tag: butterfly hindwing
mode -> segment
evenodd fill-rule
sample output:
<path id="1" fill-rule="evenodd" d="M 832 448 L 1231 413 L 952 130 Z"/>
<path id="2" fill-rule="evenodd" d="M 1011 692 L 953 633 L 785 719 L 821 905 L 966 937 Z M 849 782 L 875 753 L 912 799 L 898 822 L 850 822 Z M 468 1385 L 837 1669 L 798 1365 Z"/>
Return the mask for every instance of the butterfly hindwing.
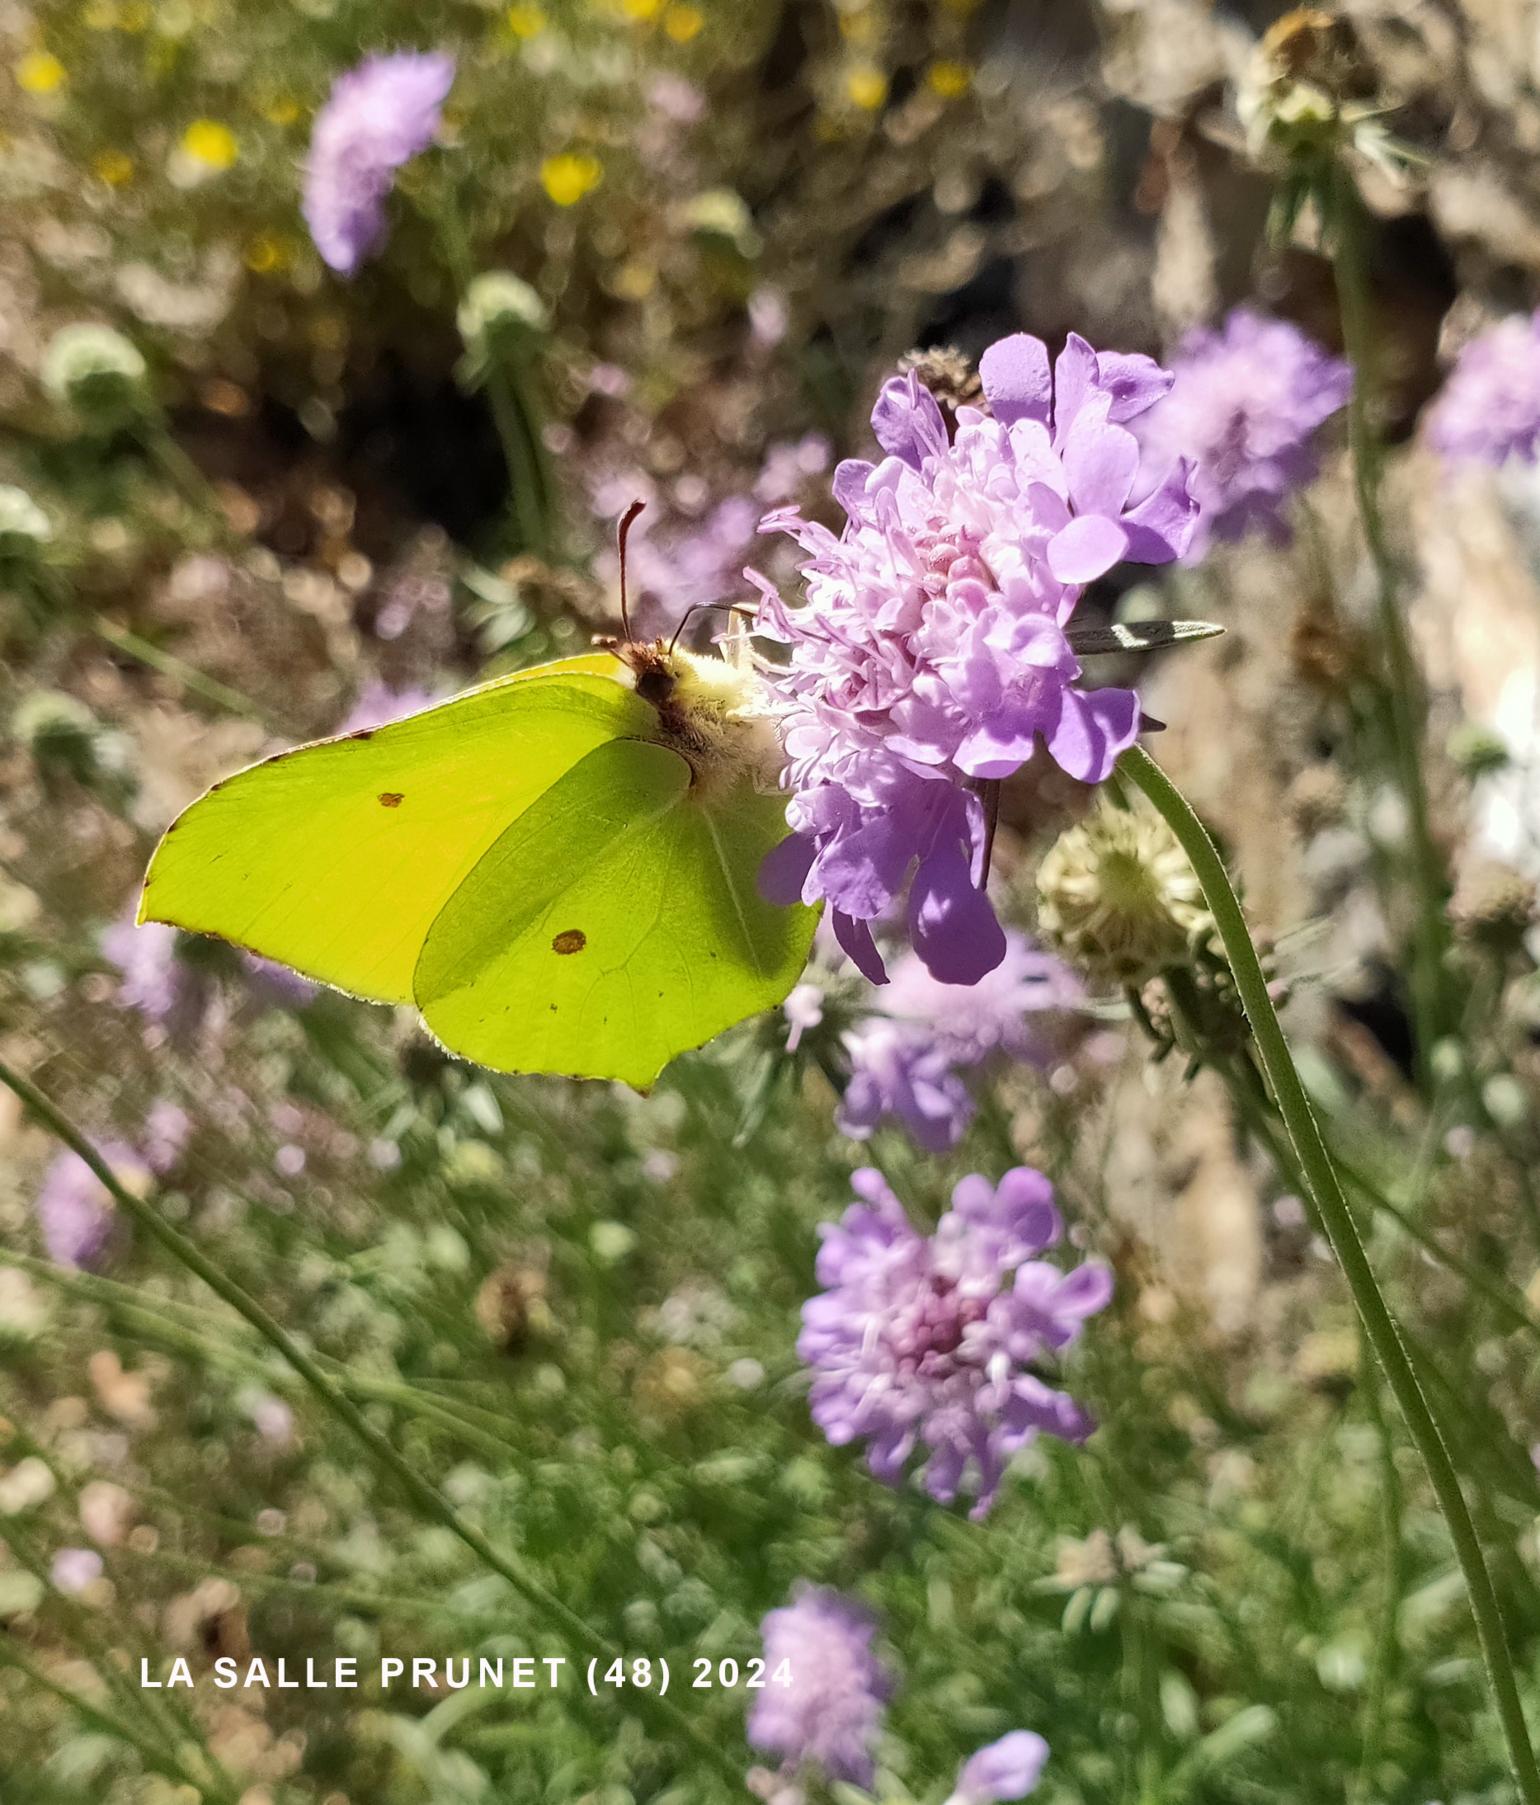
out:
<path id="1" fill-rule="evenodd" d="M 416 1000 L 430 1028 L 449 1049 L 495 1069 L 618 1078 L 645 1089 L 671 1058 L 782 999 L 805 963 L 815 918 L 811 910 L 774 907 L 759 897 L 755 879 L 763 855 L 784 836 L 784 803 L 744 782 L 704 803 L 695 792 L 686 760 L 664 746 L 618 739 L 591 751 L 501 835 L 445 905 L 426 938 L 416 975 Z"/>

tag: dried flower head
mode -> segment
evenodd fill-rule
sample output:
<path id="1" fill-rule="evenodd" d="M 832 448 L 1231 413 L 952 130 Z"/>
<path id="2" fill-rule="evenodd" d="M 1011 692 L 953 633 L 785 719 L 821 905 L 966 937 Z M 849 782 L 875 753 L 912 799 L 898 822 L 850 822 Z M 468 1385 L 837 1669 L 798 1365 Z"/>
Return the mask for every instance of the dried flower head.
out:
<path id="1" fill-rule="evenodd" d="M 933 1498 L 951 1504 L 965 1487 L 974 1495 L 973 1517 L 987 1516 L 1010 1459 L 1043 1432 L 1077 1443 L 1094 1427 L 1085 1410 L 1041 1376 L 1077 1338 L 1084 1319 L 1104 1308 L 1112 1293 L 1108 1269 L 1088 1262 L 1067 1273 L 1038 1257 L 1062 1237 L 1051 1185 L 1042 1174 L 1024 1167 L 1007 1172 L 996 1187 L 977 1174 L 961 1179 L 933 1235 L 919 1234 L 879 1171 L 863 1168 L 851 1181 L 859 1199 L 836 1225 L 824 1225 L 816 1273 L 825 1290 L 805 1304 L 797 1351 L 813 1371 L 810 1409 L 833 1445 L 866 1442 L 868 1464 L 879 1480 L 897 1485 L 915 1453 L 924 1453 L 923 1483 Z"/>
<path id="2" fill-rule="evenodd" d="M 303 212 L 320 256 L 338 274 L 351 275 L 383 246 L 387 230 L 384 206 L 399 167 L 429 146 L 438 131 L 442 106 L 455 77 L 455 60 L 447 54 L 407 52 L 368 58 L 337 80 L 315 120 L 305 178 Z"/>
<path id="3" fill-rule="evenodd" d="M 763 578 L 759 631 L 789 647 L 788 663 L 766 670 L 786 755 L 791 837 L 769 857 L 760 880 L 771 898 L 829 903 L 834 931 L 845 951 L 874 983 L 886 979 L 871 927 L 906 895 L 908 936 L 932 975 L 945 982 L 971 984 L 1003 959 L 1006 940 L 983 889 L 986 821 L 976 786 L 1011 775 L 1042 750 L 1075 779 L 1100 782 L 1138 732 L 1139 708 L 1132 690 L 1087 688 L 1065 630 L 1085 586 L 1123 559 L 1166 563 L 1185 551 L 1195 512 L 1185 464 L 1151 470 L 1127 425 L 1166 392 L 1171 379 L 1147 358 L 1100 354 L 1073 335 L 1052 369 L 1042 341 L 1019 334 L 989 348 L 979 366 L 992 415 L 961 407 L 953 437 L 933 396 L 912 372 L 885 385 L 871 419 L 884 459 L 841 463 L 832 487 L 848 519 L 840 537 L 789 509 L 767 517 L 764 529 L 789 533 L 805 552 L 806 606 L 789 610 Z"/>
<path id="4" fill-rule="evenodd" d="M 1252 154 L 1262 162 L 1275 163 L 1329 154 L 1342 136 L 1370 111 L 1376 84 L 1352 22 L 1341 14 L 1314 7 L 1300 7 L 1273 21 L 1255 49 L 1236 101 Z"/>
<path id="5" fill-rule="evenodd" d="M 1037 867 L 1038 929 L 1073 963 L 1099 984 L 1122 987 L 1141 984 L 1168 966 L 1188 962 L 1194 947 L 1213 926 L 1197 878 L 1167 823 L 1151 808 L 1141 802 L 1126 808 L 1103 803 L 1085 821 L 1061 834 Z"/>
<path id="6" fill-rule="evenodd" d="M 869 1787 L 874 1777 L 872 1752 L 885 1706 L 895 1689 L 892 1677 L 873 1651 L 877 1623 L 870 1613 L 845 1596 L 829 1589 L 802 1587 L 788 1604 L 766 1614 L 761 1627 L 769 1683 L 757 1695 L 746 1728 L 751 1747 L 779 1757 L 789 1775 L 808 1768 L 825 1779 Z M 773 1678 L 784 1662 L 789 1684 Z"/>

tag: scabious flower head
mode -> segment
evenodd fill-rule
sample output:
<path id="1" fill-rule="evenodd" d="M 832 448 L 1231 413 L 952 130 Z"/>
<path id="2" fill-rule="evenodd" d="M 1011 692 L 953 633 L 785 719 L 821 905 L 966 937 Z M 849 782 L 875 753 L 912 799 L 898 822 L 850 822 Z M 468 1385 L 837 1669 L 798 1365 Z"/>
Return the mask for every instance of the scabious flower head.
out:
<path id="1" fill-rule="evenodd" d="M 912 952 L 895 961 L 889 984 L 880 992 L 882 1013 L 864 1017 L 843 1037 L 852 1072 L 836 1119 L 843 1134 L 864 1140 L 884 1118 L 895 1118 L 924 1149 L 941 1152 L 957 1143 L 972 1117 L 975 1103 L 962 1076 L 996 1056 L 1035 1063 L 1046 1057 L 1050 1043 L 1040 1030 L 1046 1014 L 1072 1010 L 1083 998 L 1083 988 L 1068 968 L 1012 930 L 1005 931 L 1006 952 L 1000 963 L 972 987 L 941 983 Z"/>
<path id="2" fill-rule="evenodd" d="M 996 1805 L 1000 1802 L 1019 1800 L 1034 1791 L 1050 1750 L 1042 1736 L 1026 1731 L 1015 1731 L 980 1749 L 964 1764 L 947 1805 Z"/>
<path id="3" fill-rule="evenodd" d="M 832 1589 L 801 1587 L 791 1603 L 767 1613 L 761 1627 L 767 1673 L 773 1676 L 784 1661 L 791 1680 L 786 1686 L 772 1679 L 757 1696 L 747 1727 L 748 1741 L 757 1749 L 780 1757 L 788 1772 L 812 1766 L 826 1779 L 869 1787 L 874 1777 L 872 1751 L 884 1708 L 894 1689 L 892 1676 L 873 1652 L 876 1620 L 858 1604 Z"/>
<path id="4" fill-rule="evenodd" d="M 109 1250 L 117 1223 L 113 1197 L 88 1165 L 74 1151 L 64 1150 L 50 1164 L 36 1199 L 36 1213 L 47 1255 L 60 1265 L 87 1270 L 100 1264 Z M 134 1148 L 112 1141 L 101 1146 L 100 1155 L 122 1184 L 136 1189 L 149 1186 L 150 1170 Z"/>
<path id="5" fill-rule="evenodd" d="M 1540 311 L 1530 316 L 1509 316 L 1472 338 L 1463 348 L 1428 414 L 1427 437 L 1434 450 L 1449 462 L 1481 463 L 1497 468 L 1514 458 L 1533 463 L 1540 454 Z"/>
<path id="6" fill-rule="evenodd" d="M 919 1234 L 879 1172 L 863 1168 L 851 1180 L 859 1199 L 836 1225 L 824 1225 L 816 1273 L 825 1291 L 805 1303 L 797 1352 L 812 1370 L 812 1417 L 835 1446 L 865 1441 L 869 1467 L 884 1483 L 897 1484 L 914 1454 L 924 1451 L 924 1487 L 939 1502 L 951 1503 L 965 1487 L 974 1493 L 973 1518 L 988 1514 L 1010 1458 L 1043 1431 L 1077 1443 L 1095 1426 L 1082 1407 L 1039 1375 L 1077 1338 L 1083 1320 L 1103 1308 L 1111 1296 L 1111 1274 L 1102 1266 L 1086 1263 L 1066 1274 L 1038 1256 L 1061 1238 L 1062 1226 L 1047 1178 L 1029 1167 L 1009 1171 L 995 1187 L 980 1175 L 968 1175 L 953 1189 L 952 1206 L 929 1237 Z"/>
<path id="7" fill-rule="evenodd" d="M 1330 355 L 1291 323 L 1237 307 L 1217 329 L 1197 329 L 1185 338 L 1174 361 L 1171 391 L 1140 419 L 1133 429 L 1150 456 L 1187 456 L 1197 463 L 1191 489 L 1200 504 L 1198 526 L 1186 554 L 1190 561 L 1201 557 L 1213 540 L 1233 540 L 1258 529 L 1278 543 L 1288 539 L 1285 503 L 1314 478 L 1320 464 L 1315 439 L 1322 423 L 1346 404 L 1352 390 L 1351 364 Z"/>
<path id="8" fill-rule="evenodd" d="M 438 130 L 442 106 L 455 77 L 455 60 L 447 54 L 407 52 L 369 57 L 337 80 L 315 120 L 305 178 L 302 212 L 321 257 L 336 272 L 349 276 L 382 246 L 386 233 L 385 203 L 397 169 L 428 146 Z"/>
<path id="9" fill-rule="evenodd" d="M 1185 465 L 1150 465 L 1127 426 L 1166 391 L 1170 378 L 1145 357 L 1100 354 L 1073 335 L 1052 370 L 1042 341 L 1019 334 L 989 348 L 979 369 L 990 412 L 959 406 L 954 438 L 935 399 L 912 372 L 885 385 L 872 417 L 883 460 L 842 462 L 832 488 L 848 519 L 840 537 L 788 510 L 768 515 L 763 528 L 788 533 L 805 552 L 806 606 L 790 611 L 763 578 L 759 631 L 789 647 L 789 662 L 766 672 L 785 749 L 791 837 L 771 854 L 760 877 L 767 897 L 828 903 L 841 944 L 869 979 L 886 979 L 870 928 L 908 892 L 907 929 L 918 956 L 942 982 L 972 984 L 1005 956 L 1005 938 L 982 888 L 985 818 L 976 783 L 1010 776 L 1042 748 L 1073 778 L 1100 782 L 1138 733 L 1139 706 L 1132 690 L 1085 688 L 1065 631 L 1085 585 L 1122 560 L 1169 562 L 1185 550 L 1194 512 Z"/>

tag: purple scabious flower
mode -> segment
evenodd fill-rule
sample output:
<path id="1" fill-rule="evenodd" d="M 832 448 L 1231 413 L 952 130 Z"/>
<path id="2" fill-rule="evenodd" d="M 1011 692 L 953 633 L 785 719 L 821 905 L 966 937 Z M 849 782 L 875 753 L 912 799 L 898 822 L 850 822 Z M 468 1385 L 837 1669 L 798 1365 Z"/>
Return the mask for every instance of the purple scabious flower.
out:
<path id="1" fill-rule="evenodd" d="M 1100 354 L 1072 335 L 1052 370 L 1042 341 L 1019 334 L 993 345 L 981 358 L 980 377 L 991 412 L 959 407 L 954 438 L 935 399 L 913 373 L 886 383 L 871 418 L 883 461 L 847 460 L 837 468 L 832 491 L 848 517 L 840 537 L 788 509 L 768 515 L 762 529 L 789 534 L 805 553 L 806 606 L 790 611 L 764 578 L 758 631 L 790 648 L 787 665 L 766 670 L 787 761 L 789 838 L 767 859 L 760 882 L 774 901 L 828 902 L 840 944 L 872 982 L 886 981 L 870 927 L 908 892 L 907 929 L 918 956 L 942 982 L 972 984 L 1005 956 L 1004 936 L 982 886 L 986 819 L 976 784 L 1012 775 L 1042 747 L 1073 778 L 1101 782 L 1138 733 L 1139 703 L 1130 689 L 1086 689 L 1065 631 L 1085 585 L 1124 559 L 1158 564 L 1182 555 L 1193 527 L 1186 464 L 1156 469 L 1126 426 L 1165 393 L 1171 379 L 1146 357 Z"/>
<path id="2" fill-rule="evenodd" d="M 74 1596 L 84 1591 L 103 1574 L 104 1566 L 102 1556 L 95 1550 L 76 1547 L 64 1547 L 57 1551 L 51 1564 L 50 1577 L 55 1589 L 68 1596 Z"/>
<path id="3" fill-rule="evenodd" d="M 912 952 L 899 958 L 881 995 L 882 1014 L 866 1017 L 843 1037 L 852 1072 L 835 1120 L 843 1134 L 864 1141 L 886 1117 L 899 1122 L 921 1148 L 937 1153 L 956 1145 L 972 1118 L 975 1102 L 961 1075 L 998 1057 L 1037 1064 L 1048 1059 L 1052 1041 L 1040 1031 L 1044 1017 L 1074 1009 L 1084 1000 L 1083 986 L 1069 968 L 1013 930 L 1006 930 L 1002 962 L 972 986 L 941 983 Z"/>
<path id="4" fill-rule="evenodd" d="M 46 1252 L 57 1265 L 89 1270 L 101 1264 L 107 1255 L 117 1224 L 113 1197 L 84 1160 L 68 1149 L 58 1154 L 48 1168 L 36 1199 L 36 1213 Z M 108 1167 L 126 1187 L 147 1187 L 152 1174 L 138 1152 L 120 1142 L 104 1143 L 99 1150 Z"/>
<path id="5" fill-rule="evenodd" d="M 1533 463 L 1540 454 L 1540 313 L 1529 316 L 1509 316 L 1474 337 L 1464 346 L 1430 409 L 1427 424 L 1428 443 L 1447 461 L 1485 464 L 1497 468 L 1514 458 Z"/>
<path id="6" fill-rule="evenodd" d="M 870 1015 L 844 1035 L 851 1073 L 835 1123 L 854 1141 L 864 1141 L 887 1116 L 900 1123 L 926 1152 L 941 1153 L 958 1144 L 973 1116 L 973 1097 L 961 1075 L 996 1057 L 1042 1064 L 1052 1045 L 1039 1028 L 1044 1016 L 1080 1006 L 1086 992 L 1070 968 L 1013 930 L 1006 930 L 1006 954 L 977 984 L 941 984 L 912 952 L 898 959 L 881 996 L 881 1014 Z"/>
<path id="7" fill-rule="evenodd" d="M 362 688 L 348 712 L 334 731 L 334 737 L 341 737 L 355 732 L 371 730 L 392 723 L 432 705 L 435 698 L 423 689 L 414 686 L 399 690 L 378 679 L 371 679 Z"/>
<path id="8" fill-rule="evenodd" d="M 1214 540 L 1235 540 L 1256 529 L 1281 544 L 1289 538 L 1284 504 L 1315 477 L 1320 463 L 1315 437 L 1322 423 L 1346 404 L 1352 391 L 1352 365 L 1331 355 L 1291 323 L 1237 307 L 1217 329 L 1197 329 L 1185 337 L 1173 362 L 1173 387 L 1133 428 L 1148 454 L 1159 457 L 1186 456 L 1197 463 L 1191 488 L 1200 505 L 1198 524 L 1186 555 L 1189 562 L 1201 558 Z"/>
<path id="9" fill-rule="evenodd" d="M 1106 1306 L 1112 1289 L 1109 1269 L 1089 1262 L 1066 1273 L 1037 1257 L 1062 1237 L 1050 1181 L 1030 1167 L 1008 1171 L 996 1187 L 977 1174 L 962 1178 L 952 1193 L 952 1206 L 929 1237 L 919 1234 L 879 1171 L 863 1168 L 851 1180 L 859 1199 L 836 1224 L 824 1224 L 816 1274 L 825 1290 L 805 1304 L 797 1352 L 812 1370 L 811 1415 L 834 1446 L 865 1441 L 869 1467 L 884 1483 L 897 1484 L 917 1450 L 925 1454 L 923 1484 L 933 1498 L 949 1505 L 966 1486 L 974 1495 L 973 1518 L 987 1516 L 1010 1458 L 1044 1432 L 1079 1443 L 1095 1426 L 1081 1406 L 1039 1376 L 1077 1338 L 1083 1320 Z"/>
<path id="10" fill-rule="evenodd" d="M 1034 1791 L 1050 1751 L 1045 1739 L 1033 1732 L 1015 1731 L 980 1749 L 964 1764 L 947 1805 L 997 1805 L 1001 1802 L 1019 1800 Z"/>
<path id="11" fill-rule="evenodd" d="M 305 177 L 302 211 L 321 258 L 335 271 L 349 277 L 382 246 L 387 231 L 384 204 L 398 168 L 427 147 L 438 131 L 442 106 L 455 77 L 455 60 L 447 54 L 407 52 L 369 57 L 337 79 L 315 119 Z"/>
<path id="12" fill-rule="evenodd" d="M 800 1587 L 789 1604 L 768 1612 L 761 1626 L 768 1683 L 759 1694 L 748 1719 L 747 1734 L 751 1747 L 780 1757 L 787 1772 L 813 1766 L 827 1779 L 869 1787 L 874 1777 L 872 1751 L 884 1708 L 894 1689 L 893 1677 L 873 1653 L 876 1620 L 858 1604 L 832 1589 Z M 790 1683 L 773 1678 L 784 1662 Z"/>
<path id="13" fill-rule="evenodd" d="M 162 923 L 135 923 L 132 908 L 103 931 L 102 955 L 117 970 L 116 1001 L 158 1024 L 201 1013 L 201 999 L 194 1000 L 189 993 L 197 988 L 192 976 L 177 957 L 178 930 Z"/>

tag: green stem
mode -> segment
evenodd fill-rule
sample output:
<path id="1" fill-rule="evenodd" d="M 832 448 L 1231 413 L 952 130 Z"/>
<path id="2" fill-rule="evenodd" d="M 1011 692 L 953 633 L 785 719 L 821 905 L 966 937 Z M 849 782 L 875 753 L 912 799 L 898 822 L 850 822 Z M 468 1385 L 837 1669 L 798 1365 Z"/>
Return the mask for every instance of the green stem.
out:
<path id="1" fill-rule="evenodd" d="M 100 618 L 94 624 L 98 636 L 127 656 L 169 678 L 184 689 L 232 713 L 260 724 L 270 731 L 276 731 L 259 706 L 232 688 L 206 675 L 176 656 L 129 629 Z"/>
<path id="2" fill-rule="evenodd" d="M 529 395 L 524 373 L 506 362 L 504 348 L 490 342 L 484 345 L 484 384 L 509 481 L 512 510 L 522 549 L 544 557 L 550 552 L 552 486 L 536 408 Z M 456 289 L 463 302 L 476 274 L 465 223 L 456 198 L 452 195 L 435 218 Z"/>
<path id="3" fill-rule="evenodd" d="M 1320 1222 L 1347 1283 L 1367 1335 L 1427 1471 L 1463 1573 L 1492 1693 L 1524 1805 L 1540 1805 L 1540 1774 L 1528 1734 L 1500 1606 L 1453 1462 L 1396 1324 L 1380 1290 L 1273 1005 L 1263 968 L 1223 861 L 1206 828 L 1176 786 L 1140 746 L 1124 753 L 1119 768 L 1161 813 L 1189 859 L 1215 921 L 1268 1083 Z"/>
<path id="4" fill-rule="evenodd" d="M 1421 754 L 1424 702 L 1421 680 L 1400 611 L 1398 577 L 1380 506 L 1381 452 L 1371 412 L 1375 368 L 1363 233 L 1363 205 L 1351 173 L 1336 163 L 1327 178 L 1327 210 L 1332 230 L 1333 261 L 1345 349 L 1353 368 L 1353 387 L 1349 403 L 1349 428 L 1355 495 L 1374 576 L 1378 627 L 1387 666 L 1392 741 L 1398 781 L 1408 814 L 1416 908 L 1412 983 L 1420 1068 L 1426 1079 L 1428 1061 L 1443 1024 L 1443 963 L 1446 946 L 1446 875 L 1432 835 Z"/>
<path id="5" fill-rule="evenodd" d="M 419 1507 L 447 1529 L 577 1648 L 606 1666 L 621 1654 L 561 1599 L 456 1512 L 452 1505 L 375 1427 L 325 1370 L 271 1314 L 157 1212 L 150 1201 L 125 1188 L 93 1146 L 43 1093 L 2 1060 L 0 1079 L 36 1118 L 85 1163 L 125 1215 L 250 1324 Z M 637 1690 L 636 1707 L 687 1740 L 707 1763 L 736 1787 L 742 1784 L 741 1765 L 722 1742 L 715 1739 L 674 1703 L 649 1691 Z"/>

